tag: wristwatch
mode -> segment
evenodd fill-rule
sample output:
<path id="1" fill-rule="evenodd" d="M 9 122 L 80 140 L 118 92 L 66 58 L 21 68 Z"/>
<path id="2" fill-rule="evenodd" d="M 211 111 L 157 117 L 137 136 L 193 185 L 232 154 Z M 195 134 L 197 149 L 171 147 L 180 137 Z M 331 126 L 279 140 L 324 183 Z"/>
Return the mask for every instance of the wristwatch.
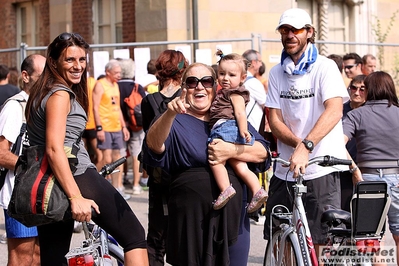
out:
<path id="1" fill-rule="evenodd" d="M 314 147 L 314 143 L 312 141 L 305 139 L 304 140 L 303 138 L 302 143 L 304 143 L 305 147 L 311 152 L 313 151 Z"/>
<path id="2" fill-rule="evenodd" d="M 96 131 L 102 131 L 103 129 L 101 125 L 97 125 L 96 127 Z"/>

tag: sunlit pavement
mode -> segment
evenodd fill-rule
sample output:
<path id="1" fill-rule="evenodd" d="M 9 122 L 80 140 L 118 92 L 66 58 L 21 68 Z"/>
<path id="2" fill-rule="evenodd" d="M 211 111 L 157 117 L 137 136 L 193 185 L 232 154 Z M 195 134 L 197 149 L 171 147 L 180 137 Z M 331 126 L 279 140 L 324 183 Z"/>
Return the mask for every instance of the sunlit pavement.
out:
<path id="1" fill-rule="evenodd" d="M 251 243 L 250 252 L 248 260 L 248 266 L 255 266 L 262 265 L 264 252 L 266 244 L 266 242 L 263 238 L 263 226 L 257 225 L 253 222 L 251 222 Z M 148 201 L 148 191 L 144 191 L 138 195 L 132 195 L 132 189 L 127 186 L 125 192 L 131 195 L 131 198 L 127 201 L 133 210 L 145 229 L 147 229 Z M 7 265 L 7 248 L 6 244 L 0 244 L 0 265 Z M 75 247 L 79 246 L 83 237 L 83 233 L 75 233 L 72 241 L 71 246 Z M 0 236 L 5 232 L 4 227 L 4 219 L 3 210 L 1 210 L 0 215 Z M 393 241 L 389 232 L 388 231 L 386 242 L 387 245 L 392 245 Z"/>

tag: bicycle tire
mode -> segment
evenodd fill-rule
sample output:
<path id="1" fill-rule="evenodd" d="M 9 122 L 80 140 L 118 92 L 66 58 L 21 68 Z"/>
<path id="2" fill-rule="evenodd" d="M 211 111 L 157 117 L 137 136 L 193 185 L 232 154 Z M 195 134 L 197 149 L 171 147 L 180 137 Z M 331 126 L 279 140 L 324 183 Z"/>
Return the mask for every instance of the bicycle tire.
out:
<path id="1" fill-rule="evenodd" d="M 292 232 L 283 231 L 280 229 L 273 233 L 272 241 L 268 241 L 263 262 L 263 266 L 277 266 L 280 252 L 280 244 L 285 238 L 286 244 L 283 257 L 280 265 L 285 266 L 292 266 L 303 265 L 303 260 L 301 254 L 298 240 Z"/>
<path id="2" fill-rule="evenodd" d="M 118 266 L 123 266 L 124 264 L 124 255 L 123 251 L 121 247 L 115 244 L 111 243 L 108 244 L 109 252 L 110 256 L 116 260 Z"/>

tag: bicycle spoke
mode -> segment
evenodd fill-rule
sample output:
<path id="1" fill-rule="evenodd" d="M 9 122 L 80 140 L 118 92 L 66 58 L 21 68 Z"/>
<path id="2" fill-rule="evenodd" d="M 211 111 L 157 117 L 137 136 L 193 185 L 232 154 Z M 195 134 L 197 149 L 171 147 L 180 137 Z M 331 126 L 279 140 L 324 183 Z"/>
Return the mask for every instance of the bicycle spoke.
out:
<path id="1" fill-rule="evenodd" d="M 289 236 L 283 244 L 283 246 L 281 245 L 282 241 L 281 237 L 283 233 L 280 230 L 273 234 L 272 242 L 268 243 L 265 255 L 264 262 L 264 266 L 277 266 L 280 258 L 282 263 L 279 265 L 286 266 L 295 266 L 299 265 L 297 259 L 297 255 L 301 254 L 296 254 L 295 250 Z"/>

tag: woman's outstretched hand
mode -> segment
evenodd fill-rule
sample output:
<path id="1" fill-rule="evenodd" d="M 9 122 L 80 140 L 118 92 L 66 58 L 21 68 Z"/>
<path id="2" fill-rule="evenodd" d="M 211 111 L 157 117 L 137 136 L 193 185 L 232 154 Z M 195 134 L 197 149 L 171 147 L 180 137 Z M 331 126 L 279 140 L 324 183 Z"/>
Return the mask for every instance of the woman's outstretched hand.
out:
<path id="1" fill-rule="evenodd" d="M 183 88 L 185 89 L 182 89 L 182 92 L 180 96 L 175 98 L 171 101 L 168 104 L 168 109 L 178 114 L 183 114 L 187 112 L 187 110 L 190 106 L 190 105 L 186 103 L 186 99 L 187 89 Z"/>

